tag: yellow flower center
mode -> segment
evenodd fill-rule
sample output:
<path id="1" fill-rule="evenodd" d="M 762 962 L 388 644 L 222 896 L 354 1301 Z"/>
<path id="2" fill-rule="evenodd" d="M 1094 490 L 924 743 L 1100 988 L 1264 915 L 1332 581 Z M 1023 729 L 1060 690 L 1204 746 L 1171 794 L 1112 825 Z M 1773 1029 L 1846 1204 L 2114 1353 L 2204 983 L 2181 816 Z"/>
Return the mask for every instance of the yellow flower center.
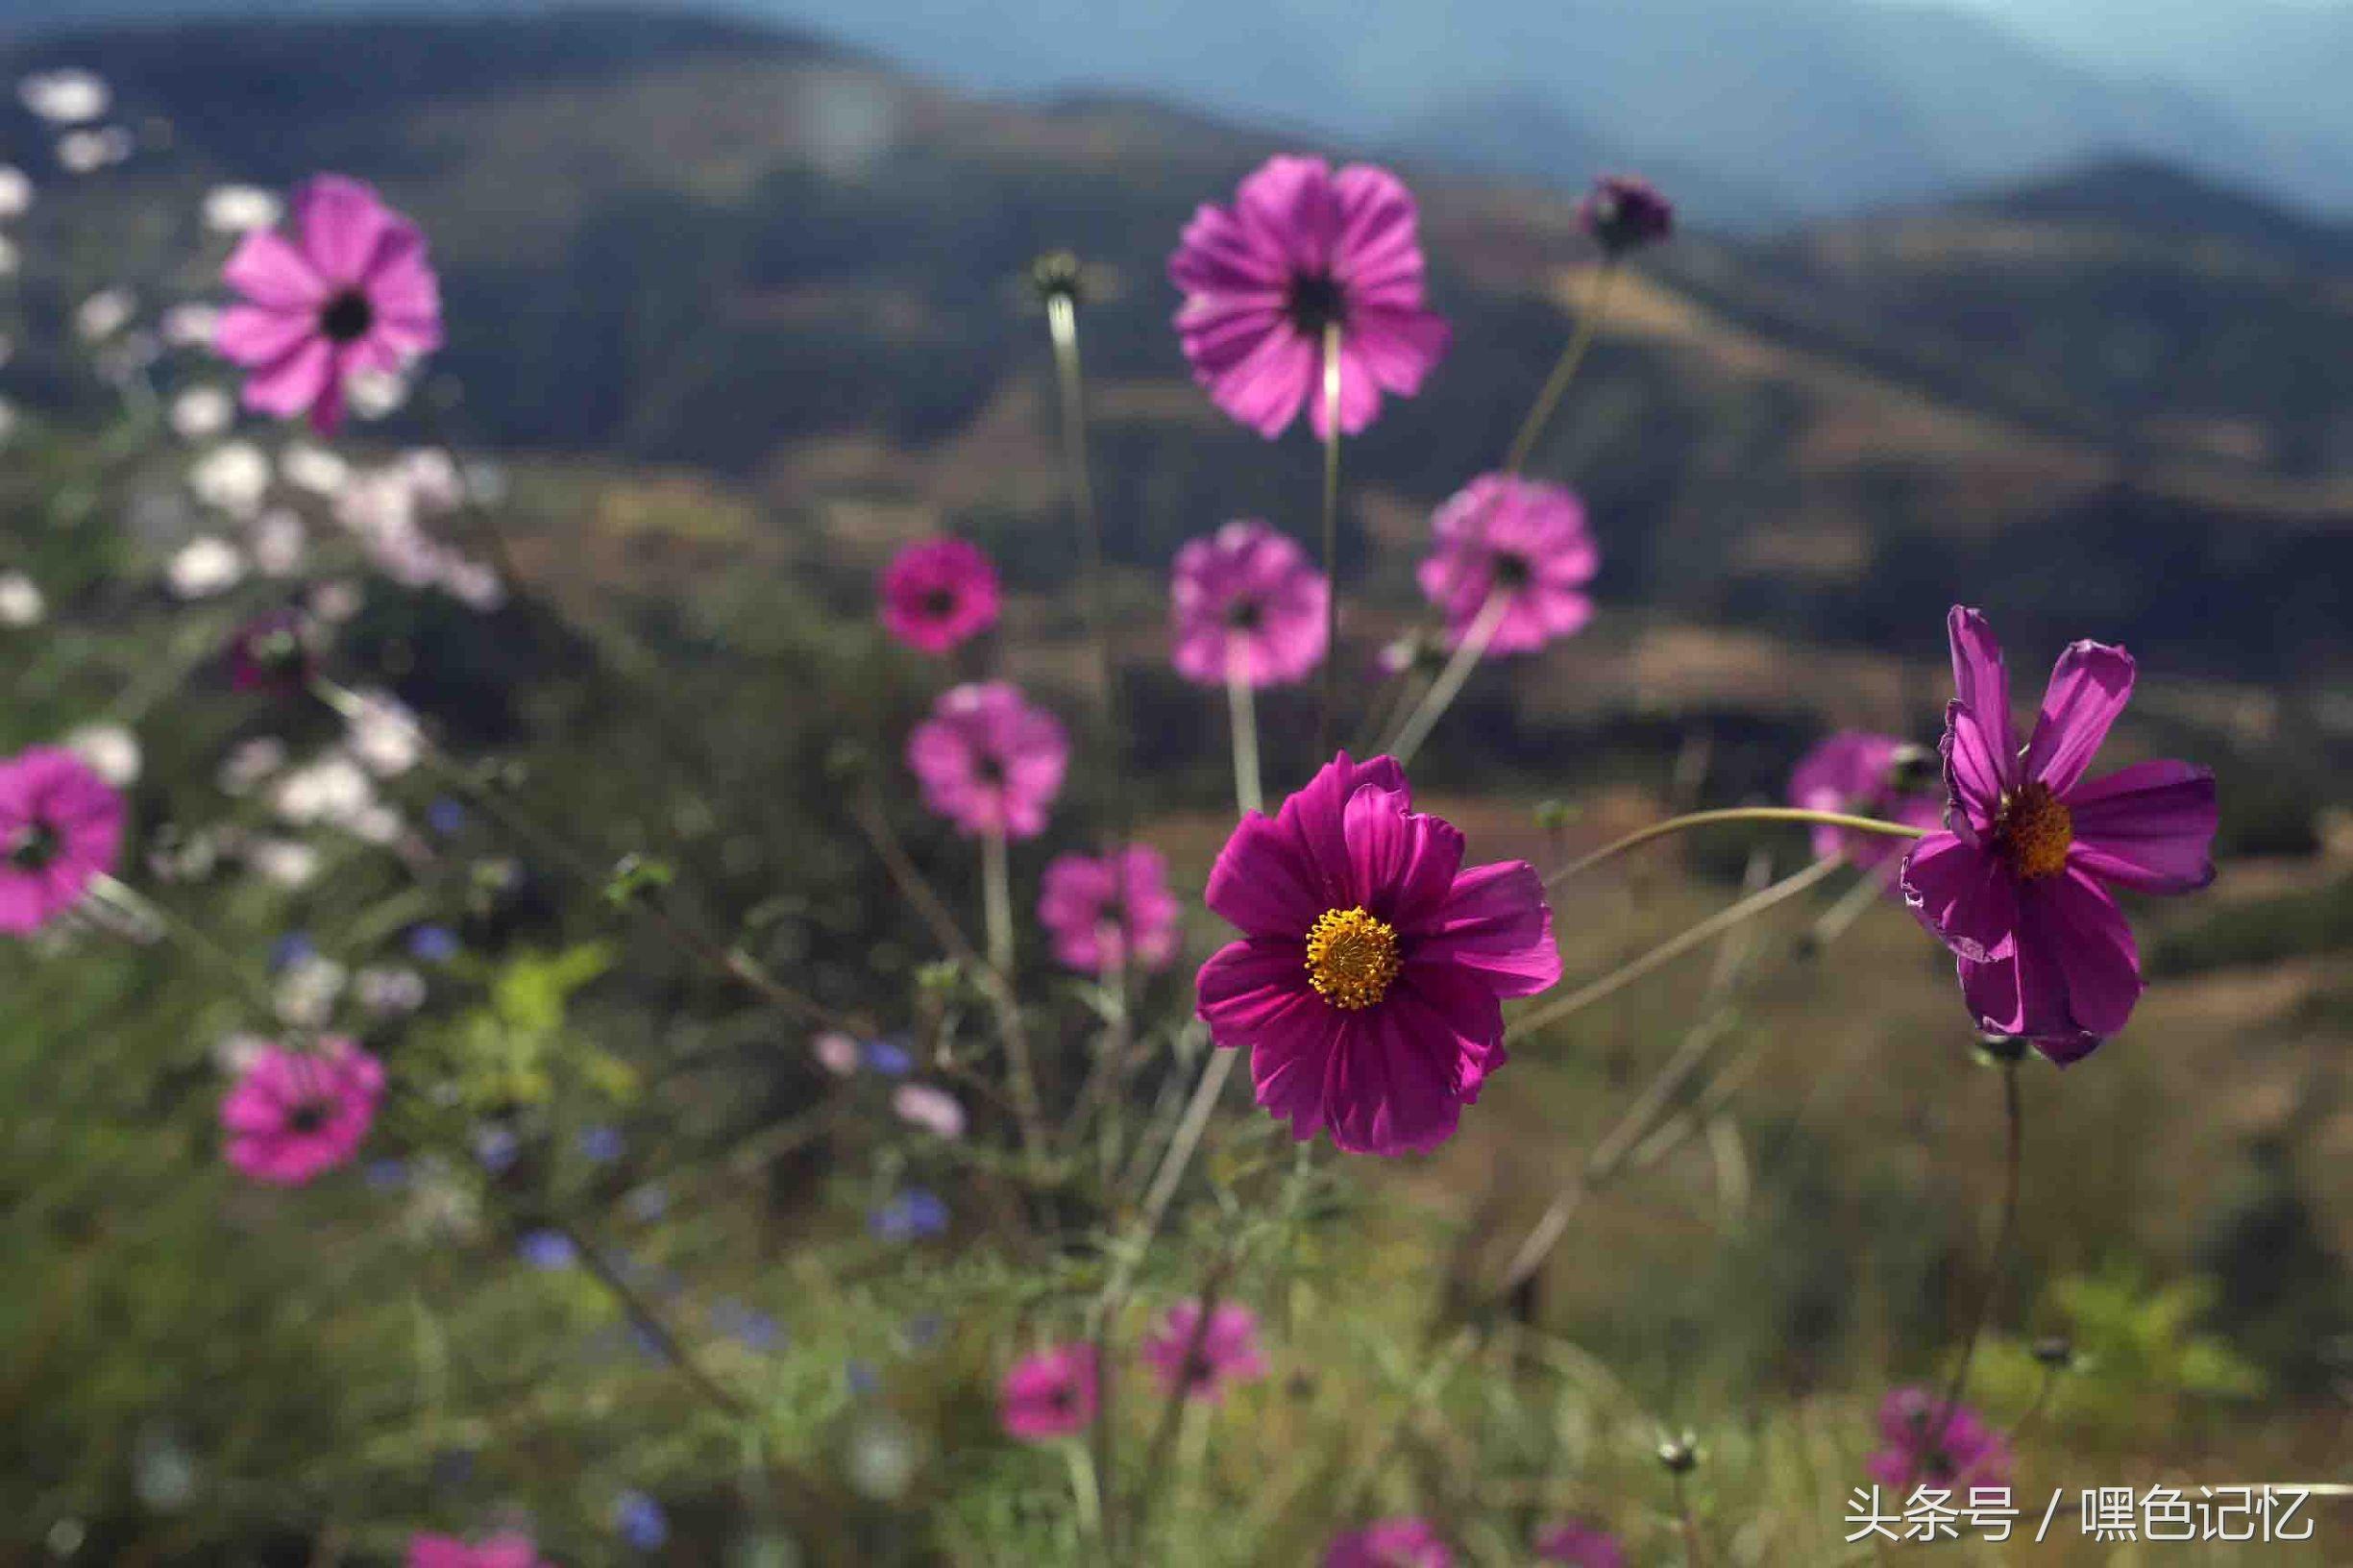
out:
<path id="1" fill-rule="evenodd" d="M 2044 784 L 2031 783 L 2004 798 L 1996 825 L 1996 839 L 2015 876 L 2028 882 L 2055 875 L 2064 870 L 2074 835 L 2071 810 Z"/>
<path id="2" fill-rule="evenodd" d="M 1307 935 L 1305 964 L 1313 989 L 1334 1006 L 1358 1011 L 1379 1002 L 1403 967 L 1395 929 L 1360 907 L 1328 911 L 1317 919 Z"/>

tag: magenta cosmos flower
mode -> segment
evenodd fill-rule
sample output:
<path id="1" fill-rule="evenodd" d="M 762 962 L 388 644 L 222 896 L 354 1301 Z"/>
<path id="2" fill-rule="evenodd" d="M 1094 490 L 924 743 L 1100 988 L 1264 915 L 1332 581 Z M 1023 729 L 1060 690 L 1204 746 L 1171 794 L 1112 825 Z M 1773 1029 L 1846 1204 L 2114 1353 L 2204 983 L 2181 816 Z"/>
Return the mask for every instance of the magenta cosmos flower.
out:
<path id="1" fill-rule="evenodd" d="M 889 564 L 881 579 L 881 620 L 889 633 L 908 646 L 928 654 L 944 654 L 995 625 L 1001 604 L 998 578 L 986 554 L 968 541 L 947 536 L 902 548 Z"/>
<path id="2" fill-rule="evenodd" d="M 1324 1568 L 1451 1568 L 1456 1558 L 1434 1526 L 1419 1517 L 1397 1517 L 1377 1522 L 1361 1530 L 1341 1534 L 1333 1540 L 1323 1559 Z"/>
<path id="3" fill-rule="evenodd" d="M 1039 919 L 1049 931 L 1056 959 L 1073 970 L 1105 974 L 1124 959 L 1149 971 L 1166 968 L 1176 955 L 1180 904 L 1166 887 L 1166 861 L 1156 848 L 1132 845 L 1115 856 L 1059 855 L 1043 872 Z"/>
<path id="4" fill-rule="evenodd" d="M 1534 1544 L 1535 1555 L 1540 1561 L 1571 1565 L 1575 1568 L 1626 1568 L 1627 1558 L 1623 1548 L 1614 1536 L 1595 1526 L 1580 1521 L 1570 1521 L 1556 1526 L 1538 1536 Z"/>
<path id="5" fill-rule="evenodd" d="M 1451 642 L 1459 646 L 1494 595 L 1504 595 L 1504 606 L 1487 648 L 1500 653 L 1531 651 L 1581 629 L 1591 618 L 1592 602 L 1583 590 L 1599 568 L 1599 550 L 1586 530 L 1584 507 L 1575 495 L 1559 485 L 1496 473 L 1481 476 L 1444 503 L 1434 516 L 1434 550 L 1417 570 L 1424 595 L 1447 616 Z"/>
<path id="6" fill-rule="evenodd" d="M 1174 1391 L 1182 1382 L 1188 1399 L 1212 1402 L 1221 1398 L 1226 1385 L 1264 1378 L 1268 1368 L 1258 1345 L 1256 1314 L 1245 1306 L 1228 1303 L 1216 1307 L 1204 1331 L 1199 1301 L 1188 1300 L 1171 1307 L 1158 1330 L 1144 1340 L 1140 1351 L 1164 1391 Z M 1197 1355 L 1194 1350 L 1196 1333 L 1200 1335 Z"/>
<path id="7" fill-rule="evenodd" d="M 1322 341 L 1328 324 L 1340 328 L 1340 425 L 1351 435 L 1364 429 L 1379 412 L 1383 391 L 1411 396 L 1447 349 L 1447 325 L 1426 307 L 1417 204 L 1397 177 L 1374 165 L 1348 165 L 1335 174 L 1320 159 L 1276 156 L 1240 183 L 1232 210 L 1203 204 L 1195 212 L 1168 264 L 1169 277 L 1185 296 L 1174 321 L 1197 381 L 1228 415 L 1270 438 L 1282 433 L 1305 404 L 1317 437 L 1330 437 L 1322 380 Z"/>
<path id="8" fill-rule="evenodd" d="M 1461 869 L 1464 837 L 1442 819 L 1412 812 L 1405 772 L 1389 756 L 1357 765 L 1344 751 L 1270 818 L 1247 813 L 1220 853 L 1209 880 L 1205 901 L 1244 933 L 1205 964 L 1197 978 L 1198 1011 L 1220 1047 L 1249 1047 L 1258 1102 L 1305 1139 L 1325 1127 L 1342 1150 L 1388 1155 L 1433 1149 L 1454 1134 L 1461 1110 L 1506 1059 L 1500 999 L 1538 993 L 1558 980 L 1560 965 L 1539 877 L 1525 861 Z"/>
<path id="9" fill-rule="evenodd" d="M 1947 1488 L 1973 1485 L 2001 1486 L 2010 1479 L 2012 1457 L 2006 1439 L 1966 1405 L 1953 1406 L 1941 1442 L 1930 1436 L 1943 1398 L 1920 1386 L 1894 1389 L 1883 1402 L 1878 1418 L 1883 1446 L 1866 1459 L 1866 1470 L 1877 1482 L 1900 1491 L 1922 1483 Z"/>
<path id="10" fill-rule="evenodd" d="M 456 1536 L 424 1533 L 410 1536 L 404 1568 L 544 1568 L 532 1539 L 518 1532 L 505 1532 L 471 1543 Z"/>
<path id="11" fill-rule="evenodd" d="M 1189 541 L 1176 555 L 1172 580 L 1172 663 L 1183 677 L 1198 684 L 1223 687 L 1236 673 L 1252 688 L 1301 679 L 1326 655 L 1329 584 L 1297 543 L 1259 520 L 1229 522 L 1213 536 Z"/>
<path id="12" fill-rule="evenodd" d="M 968 836 L 1001 834 L 1010 839 L 1028 839 L 1042 831 L 1048 809 L 1062 789 L 1069 752 L 1064 729 L 1052 715 L 1028 703 L 1017 687 L 1002 681 L 962 684 L 941 695 L 930 719 L 914 728 L 907 746 L 907 760 L 919 781 L 925 803 Z"/>
<path id="13" fill-rule="evenodd" d="M 340 422 L 346 384 L 358 372 L 394 373 L 442 344 L 438 282 L 429 263 L 424 234 L 413 223 L 382 203 L 371 186 L 340 175 L 320 175 L 299 188 L 291 200 L 294 240 L 269 229 L 251 231 L 224 267 L 224 281 L 244 299 L 221 312 L 213 342 L 221 355 L 250 370 L 243 400 L 253 409 L 283 419 L 306 412 L 317 430 L 331 433 Z"/>
<path id="14" fill-rule="evenodd" d="M 221 1122 L 230 1139 L 227 1154 L 232 1164 L 250 1178 L 269 1185 L 298 1186 L 351 1160 L 372 1123 L 383 1088 L 384 1072 L 379 1060 L 345 1038 L 330 1038 L 309 1054 L 268 1043 L 257 1051 L 221 1105 Z"/>
<path id="15" fill-rule="evenodd" d="M 2210 851 L 2218 818 L 2212 772 L 2172 760 L 2138 763 L 2086 784 L 2083 775 L 2131 693 L 2136 667 L 2124 649 L 2087 641 L 2071 644 L 2054 667 L 2030 738 L 2022 749 L 2014 743 L 2003 654 L 1980 613 L 1955 605 L 1948 621 L 1957 695 L 1949 705 L 1942 755 L 1949 801 L 1945 828 L 1919 841 L 1903 862 L 1901 887 L 1908 906 L 1956 955 L 1964 999 L 1982 1031 L 2026 1040 L 2060 1066 L 2078 1060 L 2124 1026 L 2144 986 L 2136 944 L 2109 884 L 2161 894 L 2203 889 L 2215 876 Z"/>
<path id="16" fill-rule="evenodd" d="M 1674 206 L 1646 180 L 1631 176 L 1606 175 L 1599 179 L 1578 206 L 1578 224 L 1608 253 L 1615 256 L 1667 239 L 1673 231 Z"/>
<path id="17" fill-rule="evenodd" d="M 1095 1349 L 1091 1343 L 1074 1342 L 1056 1346 L 1018 1361 L 1005 1376 L 1000 1390 L 1001 1417 L 1005 1432 L 1017 1438 L 1038 1442 L 1069 1435 L 1084 1430 L 1093 1420 L 1098 1397 L 1098 1377 Z"/>
<path id="18" fill-rule="evenodd" d="M 1802 809 L 1869 816 L 1927 829 L 1941 822 L 1945 804 L 1938 793 L 1905 788 L 1899 765 L 1907 755 L 1925 756 L 1895 737 L 1860 731 L 1839 731 L 1821 742 L 1800 760 L 1789 780 L 1789 801 Z M 1900 839 L 1819 824 L 1812 829 L 1812 846 L 1817 859 L 1837 856 L 1865 870 L 1890 861 L 1905 846 Z"/>
<path id="19" fill-rule="evenodd" d="M 78 903 L 97 878 L 110 870 L 119 853 L 126 814 L 122 797 L 73 752 L 58 747 L 37 746 L 0 763 L 0 934 L 27 935 Z"/>
<path id="20" fill-rule="evenodd" d="M 228 655 L 232 688 L 235 691 L 282 695 L 304 691 L 311 677 L 313 661 L 312 635 L 305 617 L 292 610 L 280 610 L 259 615 L 237 629 L 229 641 Z"/>

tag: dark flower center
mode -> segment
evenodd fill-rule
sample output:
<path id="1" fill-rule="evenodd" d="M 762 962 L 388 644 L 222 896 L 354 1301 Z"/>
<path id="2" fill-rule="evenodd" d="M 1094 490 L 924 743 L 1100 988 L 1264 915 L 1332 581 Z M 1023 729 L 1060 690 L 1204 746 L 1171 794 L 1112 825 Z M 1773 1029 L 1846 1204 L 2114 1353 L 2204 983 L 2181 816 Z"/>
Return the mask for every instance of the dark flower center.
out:
<path id="1" fill-rule="evenodd" d="M 927 619 L 945 620 L 955 609 L 958 601 L 956 594 L 948 588 L 939 587 L 930 590 L 924 594 L 920 601 L 921 612 Z"/>
<path id="2" fill-rule="evenodd" d="M 1492 569 L 1493 581 L 1496 587 L 1506 590 L 1518 590 L 1528 585 L 1533 576 L 1532 564 L 1525 556 L 1515 552 L 1502 552 L 1495 556 Z"/>
<path id="3" fill-rule="evenodd" d="M 355 342 L 367 334 L 375 322 L 375 308 L 364 291 L 354 288 L 340 291 L 329 300 L 319 315 L 319 330 L 331 340 L 339 344 Z"/>
<path id="4" fill-rule="evenodd" d="M 1243 598 L 1231 602 L 1226 612 L 1226 624 L 1233 629 L 1243 631 L 1256 631 L 1262 628 L 1263 618 L 1263 608 L 1255 599 Z"/>
<path id="5" fill-rule="evenodd" d="M 1184 1381 L 1189 1387 L 1200 1387 L 1209 1385 L 1214 1381 L 1215 1369 L 1205 1350 L 1193 1352 L 1187 1357 L 1183 1368 Z"/>
<path id="6" fill-rule="evenodd" d="M 2030 783 L 2003 798 L 1994 830 L 1995 842 L 2017 879 L 2030 881 L 2050 877 L 2064 871 L 2073 836 L 2071 812 L 2046 784 Z"/>
<path id="7" fill-rule="evenodd" d="M 1067 1384 L 1055 1385 L 1047 1395 L 1047 1402 L 1050 1409 L 1059 1413 L 1068 1413 L 1074 1410 L 1077 1401 L 1075 1388 Z"/>
<path id="8" fill-rule="evenodd" d="M 332 1114 L 332 1104 L 321 1098 L 311 1097 L 299 1102 L 290 1109 L 286 1117 L 286 1127 L 291 1132 L 304 1135 L 316 1133 L 327 1124 Z"/>
<path id="9" fill-rule="evenodd" d="M 53 826 L 44 821 L 35 820 L 18 827 L 7 840 L 7 862 L 14 870 L 28 873 L 37 873 L 43 870 L 56 861 L 63 847 L 61 837 Z"/>
<path id="10" fill-rule="evenodd" d="M 249 659 L 261 670 L 276 673 L 291 669 L 298 663 L 302 650 L 301 641 L 290 627 L 280 625 L 256 631 L 246 644 Z"/>
<path id="11" fill-rule="evenodd" d="M 976 780 L 985 787 L 1000 788 L 1005 784 L 1007 777 L 1006 768 L 1001 758 L 993 753 L 983 753 L 974 759 L 973 771 Z"/>
<path id="12" fill-rule="evenodd" d="M 1289 320 L 1302 335 L 1319 339 L 1329 324 L 1346 325 L 1347 302 L 1345 291 L 1329 273 L 1302 274 L 1293 279 L 1287 308 Z"/>

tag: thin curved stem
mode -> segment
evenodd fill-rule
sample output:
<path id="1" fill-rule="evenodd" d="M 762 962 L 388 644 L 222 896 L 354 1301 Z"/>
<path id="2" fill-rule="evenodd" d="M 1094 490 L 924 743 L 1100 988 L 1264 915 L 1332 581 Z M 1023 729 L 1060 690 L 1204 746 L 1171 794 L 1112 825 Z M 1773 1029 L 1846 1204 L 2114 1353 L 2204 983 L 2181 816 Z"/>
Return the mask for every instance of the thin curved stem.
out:
<path id="1" fill-rule="evenodd" d="M 1227 681 L 1238 813 L 1262 812 L 1263 804 L 1253 690 L 1238 655 L 1232 660 Z"/>
<path id="2" fill-rule="evenodd" d="M 309 683 L 311 695 L 348 720 L 363 717 L 399 723 L 416 745 L 423 761 L 505 829 L 593 892 L 601 891 L 610 882 L 610 873 L 512 804 L 448 753 L 420 724 L 324 677 L 314 676 Z M 738 948 L 725 947 L 683 918 L 663 907 L 656 893 L 627 899 L 625 907 L 644 916 L 678 950 L 780 1007 L 808 1020 L 839 1027 L 844 1021 L 817 1001 L 772 978 L 758 962 Z"/>
<path id="3" fill-rule="evenodd" d="M 1676 959 L 1746 921 L 1803 893 L 1828 877 L 1843 862 L 1831 855 L 1812 863 L 1807 868 L 1733 903 L 1723 910 L 1574 992 L 1547 1003 L 1513 1022 L 1512 1032 L 1532 1031 L 1596 1004 Z"/>
<path id="4" fill-rule="evenodd" d="M 1339 470 L 1341 385 L 1341 328 L 1336 321 L 1325 326 L 1322 344 L 1322 395 L 1327 426 L 1322 500 L 1322 564 L 1327 582 L 1326 629 L 1318 763 L 1333 752 L 1338 725 L 1339 593 L 1336 557 Z"/>
<path id="5" fill-rule="evenodd" d="M 101 873 L 90 884 L 91 894 L 134 919 L 152 925 L 217 968 L 259 1015 L 259 1021 L 275 1025 L 278 1005 L 268 987 L 228 949 L 209 936 L 200 925 L 109 874 Z"/>
<path id="6" fill-rule="evenodd" d="M 1451 706 L 1474 668 L 1483 656 L 1510 604 L 1510 596 L 1505 589 L 1492 589 L 1446 665 L 1385 749 L 1402 766 L 1409 762 L 1437 722 Z"/>
<path id="7" fill-rule="evenodd" d="M 1703 1568 L 1705 1561 L 1703 1537 L 1689 1495 L 1686 1475 L 1679 1470 L 1673 1477 L 1673 1490 L 1684 1544 L 1688 1568 Z"/>
<path id="8" fill-rule="evenodd" d="M 574 1223 L 558 1220 L 553 1227 L 571 1241 L 575 1252 L 590 1275 L 609 1293 L 663 1359 L 669 1361 L 699 1394 L 729 1416 L 742 1417 L 750 1413 L 748 1406 L 698 1362 L 649 1301 Z"/>
<path id="9" fill-rule="evenodd" d="M 2020 1204 L 2022 1145 L 2022 1106 L 2016 1057 L 2001 1063 L 2005 1122 L 2005 1166 L 2000 1217 L 1983 1286 L 1957 1362 L 1908 1476 L 1903 1493 L 1908 1496 L 1919 1482 L 1921 1463 L 1930 1450 L 1942 1445 L 1965 1391 L 1973 1359 L 1998 1293 L 2015 1232 Z"/>
<path id="10" fill-rule="evenodd" d="M 1588 301 L 1561 355 L 1515 435 L 1505 465 L 1507 473 L 1519 475 L 1590 348 L 1603 316 L 1618 265 L 1615 257 L 1605 258 L 1597 272 Z"/>
<path id="11" fill-rule="evenodd" d="M 1015 950 L 1015 936 L 1007 838 L 1002 830 L 989 832 L 982 837 L 982 872 L 985 926 L 989 965 L 1005 992 L 1002 1011 L 1017 1016 L 1018 1008 L 1012 995 Z M 1042 1108 L 1025 1030 L 1010 1025 L 1004 1031 L 1010 1090 L 1027 1145 L 1035 1155 L 1045 1149 Z"/>
<path id="12" fill-rule="evenodd" d="M 1918 839 L 1925 836 L 1927 829 L 1849 814 L 1792 807 L 1738 807 L 1697 812 L 1669 819 L 1633 832 L 1575 861 L 1546 878 L 1544 885 L 1549 893 L 1585 871 L 1653 841 L 1699 827 L 1734 822 L 1780 822 L 1826 825 L 1892 837 Z"/>

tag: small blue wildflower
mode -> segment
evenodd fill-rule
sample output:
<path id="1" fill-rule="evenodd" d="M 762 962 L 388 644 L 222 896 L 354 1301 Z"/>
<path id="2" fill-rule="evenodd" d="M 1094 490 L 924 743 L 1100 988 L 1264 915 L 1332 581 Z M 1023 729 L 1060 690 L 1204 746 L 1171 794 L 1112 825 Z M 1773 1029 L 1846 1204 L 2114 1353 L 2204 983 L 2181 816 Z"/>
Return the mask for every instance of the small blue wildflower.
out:
<path id="1" fill-rule="evenodd" d="M 614 1509 L 615 1529 L 630 1545 L 642 1551 L 655 1551 L 667 1542 L 669 1532 L 668 1519 L 659 1504 L 646 1493 L 632 1489 L 622 1493 L 616 1500 Z"/>
<path id="2" fill-rule="evenodd" d="M 381 1192 L 397 1190 L 407 1183 L 408 1169 L 404 1162 L 390 1157 L 369 1161 L 363 1168 L 363 1179 L 370 1189 Z"/>
<path id="3" fill-rule="evenodd" d="M 943 1318 L 936 1313 L 922 1313 L 909 1319 L 904 1328 L 903 1335 L 906 1345 L 913 1350 L 927 1350 L 939 1344 L 944 1335 L 944 1326 Z"/>
<path id="4" fill-rule="evenodd" d="M 715 1329 L 738 1340 L 756 1352 L 766 1352 L 774 1348 L 782 1337 L 782 1331 L 774 1318 L 731 1297 L 723 1297 L 714 1301 L 709 1311 Z"/>
<path id="5" fill-rule="evenodd" d="M 421 962 L 433 963 L 446 963 L 457 954 L 460 945 L 456 935 L 446 926 L 435 924 L 427 924 L 414 927 L 408 934 L 407 944 L 410 954 Z"/>
<path id="6" fill-rule="evenodd" d="M 900 1041 L 886 1040 L 875 1040 L 865 1042 L 861 1048 L 862 1059 L 869 1069 L 889 1077 L 902 1077 L 911 1071 L 914 1065 L 912 1053 Z"/>
<path id="7" fill-rule="evenodd" d="M 938 1236 L 945 1230 L 949 1216 L 944 1203 L 934 1194 L 922 1188 L 911 1188 L 890 1199 L 869 1214 L 870 1232 L 883 1240 L 899 1241 Z"/>
<path id="8" fill-rule="evenodd" d="M 273 943 L 267 965 L 273 972 L 281 972 L 316 959 L 319 955 L 316 943 L 307 933 L 299 930 L 286 932 Z"/>
<path id="9" fill-rule="evenodd" d="M 846 1363 L 845 1374 L 848 1388 L 855 1395 L 864 1396 L 872 1394 L 879 1387 L 879 1377 L 874 1367 L 865 1360 L 854 1359 Z"/>
<path id="10" fill-rule="evenodd" d="M 541 1228 L 526 1234 L 518 1243 L 518 1255 L 528 1265 L 537 1269 L 551 1271 L 572 1267 L 577 1262 L 577 1250 L 571 1238 L 560 1232 Z"/>
<path id="11" fill-rule="evenodd" d="M 578 1146 L 583 1157 L 595 1164 L 609 1164 L 620 1159 L 625 1150 L 625 1141 L 620 1129 L 609 1125 L 600 1125 L 585 1129 L 579 1134 Z"/>
<path id="12" fill-rule="evenodd" d="M 426 812 L 427 822 L 435 833 L 445 837 L 453 836 L 463 830 L 468 820 L 466 811 L 462 804 L 451 797 L 442 796 L 430 801 Z"/>
<path id="13" fill-rule="evenodd" d="M 491 1123 L 478 1127 L 473 1136 L 474 1150 L 478 1161 L 487 1172 L 494 1176 L 504 1174 L 515 1163 L 520 1153 L 521 1139 L 512 1129 L 502 1124 Z"/>

